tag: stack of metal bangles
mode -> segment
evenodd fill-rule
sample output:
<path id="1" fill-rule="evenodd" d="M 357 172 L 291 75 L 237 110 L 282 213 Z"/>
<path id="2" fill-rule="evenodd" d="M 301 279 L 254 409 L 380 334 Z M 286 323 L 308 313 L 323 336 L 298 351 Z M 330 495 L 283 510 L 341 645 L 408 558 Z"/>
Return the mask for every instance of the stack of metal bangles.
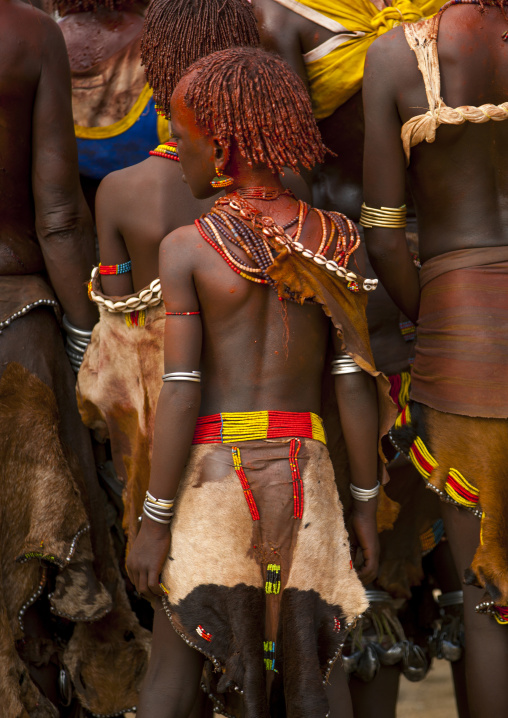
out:
<path id="1" fill-rule="evenodd" d="M 65 314 L 62 319 L 63 325 L 67 335 L 66 347 L 66 351 L 71 365 L 76 374 L 78 373 L 83 360 L 84 354 L 91 340 L 92 330 L 83 330 L 78 328 L 71 324 Z"/>
<path id="2" fill-rule="evenodd" d="M 406 227 L 407 221 L 407 210 L 406 205 L 396 208 L 390 208 L 386 207 L 376 208 L 368 207 L 364 202 L 362 205 L 359 223 L 363 227 L 368 229 L 376 227 L 396 229 L 402 229 Z"/>
<path id="3" fill-rule="evenodd" d="M 362 502 L 366 502 L 378 496 L 380 489 L 380 483 L 378 480 L 375 487 L 370 489 L 365 489 L 358 487 L 353 484 L 350 484 L 350 491 L 353 498 L 354 499 Z"/>
<path id="4" fill-rule="evenodd" d="M 152 520 L 158 523 L 168 525 L 171 521 L 173 514 L 174 499 L 163 500 L 155 498 L 151 493 L 147 491 L 145 497 L 143 507 L 143 513 Z"/>
<path id="5" fill-rule="evenodd" d="M 331 363 L 331 375 L 335 375 L 346 374 L 359 372 L 363 371 L 350 356 L 345 354 L 334 358 Z"/>
<path id="6" fill-rule="evenodd" d="M 175 372 L 167 373 L 162 376 L 162 382 L 181 381 L 188 381 L 200 383 L 201 379 L 201 372 L 197 371 L 193 371 L 189 372 Z"/>

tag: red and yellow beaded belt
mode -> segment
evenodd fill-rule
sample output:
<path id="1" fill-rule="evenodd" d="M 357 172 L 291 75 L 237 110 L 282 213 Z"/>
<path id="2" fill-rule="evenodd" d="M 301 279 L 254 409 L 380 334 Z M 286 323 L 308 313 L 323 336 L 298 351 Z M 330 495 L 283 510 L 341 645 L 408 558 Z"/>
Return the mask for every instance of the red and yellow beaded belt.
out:
<path id="1" fill-rule="evenodd" d="M 289 437 L 312 438 L 326 444 L 326 438 L 322 419 L 317 415 L 311 412 L 256 411 L 258 412 L 225 412 L 198 418 L 193 439 L 193 444 L 213 443 L 235 443 L 243 441 L 270 439 Z"/>

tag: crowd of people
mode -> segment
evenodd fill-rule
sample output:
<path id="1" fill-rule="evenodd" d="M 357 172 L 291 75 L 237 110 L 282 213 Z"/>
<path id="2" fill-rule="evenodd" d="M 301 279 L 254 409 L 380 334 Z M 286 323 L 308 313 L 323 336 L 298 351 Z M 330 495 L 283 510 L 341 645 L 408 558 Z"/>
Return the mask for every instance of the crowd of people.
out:
<path id="1" fill-rule="evenodd" d="M 363 0 L 0 0 L 0 548 L 0 716 L 7 718 L 82 718 L 135 714 L 141 718 L 205 718 L 215 713 L 236 718 L 395 718 L 400 677 L 424 681 L 433 660 L 450 661 L 458 718 L 508 716 L 508 530 L 508 72 L 508 0 Z"/>

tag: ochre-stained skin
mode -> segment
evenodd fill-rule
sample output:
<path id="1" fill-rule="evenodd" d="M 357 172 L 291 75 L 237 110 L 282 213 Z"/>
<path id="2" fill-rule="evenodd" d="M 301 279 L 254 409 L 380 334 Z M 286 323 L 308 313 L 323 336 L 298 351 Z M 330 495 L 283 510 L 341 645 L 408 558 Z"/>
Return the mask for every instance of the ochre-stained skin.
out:
<path id="1" fill-rule="evenodd" d="M 274 291 L 250 282 L 235 274 L 192 225 L 178 229 L 162 242 L 160 252 L 160 277 L 168 312 L 206 310 L 206 324 L 199 316 L 167 318 L 165 336 L 165 372 L 201 369 L 206 380 L 200 385 L 182 382 L 164 385 L 157 411 L 150 489 L 157 496 L 174 496 L 181 476 L 198 414 L 205 415 L 222 411 L 246 411 L 264 409 L 320 412 L 321 382 L 330 327 L 320 307 L 310 305 L 298 306 L 288 301 L 285 309 Z M 226 168 L 238 187 L 267 186 L 282 188 L 277 176 L 262 166 L 250 168 L 237 150 L 221 147 L 215 138 L 204 135 L 183 99 L 191 74 L 180 82 L 171 102 L 172 123 L 187 180 L 196 198 L 209 198 L 215 167 Z M 200 657 L 176 637 L 164 615 L 156 610 L 152 659 L 138 711 L 142 718 L 149 715 L 182 716 L 192 707 L 201 667 Z M 338 377 L 337 397 L 356 471 L 355 483 L 374 473 L 376 421 L 371 420 L 375 402 L 369 377 L 363 373 Z M 139 590 L 147 595 L 159 594 L 158 577 L 169 547 L 167 528 L 144 520 L 128 561 L 128 569 Z M 296 215 L 296 201 L 286 195 L 272 202 L 252 201 L 282 225 Z M 352 716 L 342 671 L 337 671 L 332 679 L 331 716 Z M 361 534 L 369 556 L 374 557 L 376 550 L 374 515 L 356 521 L 357 531 Z M 311 249 L 316 250 L 321 236 L 320 222 L 312 212 L 300 240 Z M 158 678 L 169 671 L 175 679 L 171 686 L 163 686 Z M 289 326 L 289 340 L 284 339 L 284 325 Z M 157 713 L 165 696 L 165 712 Z M 182 712 L 169 707 L 177 702 Z"/>
<path id="2" fill-rule="evenodd" d="M 0 110 L 0 147 L 1 159 L 0 182 L 0 274 L 28 274 L 47 271 L 57 294 L 71 322 L 84 328 L 93 326 L 96 314 L 87 300 L 84 284 L 93 260 L 93 237 L 90 219 L 80 191 L 70 98 L 70 72 L 62 35 L 54 21 L 41 11 L 15 0 L 0 0 L 0 84 L 2 99 Z"/>
<path id="3" fill-rule="evenodd" d="M 438 127 L 434 144 L 424 142 L 412 148 L 409 169 L 410 184 L 418 215 L 420 254 L 422 261 L 456 250 L 483 247 L 507 246 L 508 242 L 508 125 L 506 121 Z M 365 169 L 365 202 L 372 207 L 398 207 L 404 202 L 405 162 L 400 134 L 402 123 L 428 109 L 422 76 L 418 69 L 416 57 L 407 44 L 402 28 L 396 28 L 375 42 L 368 54 L 363 88 L 366 124 Z M 441 94 L 448 107 L 504 103 L 508 94 L 508 45 L 502 38 L 508 29 L 508 25 L 501 9 L 488 7 L 481 13 L 477 6 L 452 6 L 443 14 L 439 29 L 438 48 L 441 77 Z M 473 586 L 464 586 L 467 690 L 471 715 L 478 718 L 508 714 L 508 694 L 504 677 L 508 668 L 508 636 L 506 628 L 475 612 L 474 608 L 482 599 L 483 591 Z M 420 292 L 418 277 L 407 248 L 403 230 L 372 229 L 367 232 L 367 243 L 372 264 L 392 298 L 413 321 L 418 317 Z M 462 575 L 471 562 L 479 541 L 479 520 L 465 511 L 442 504 L 447 534 L 458 573 Z M 491 471 L 500 478 L 507 458 L 491 455 Z M 482 441 L 470 444 L 483 451 Z"/>

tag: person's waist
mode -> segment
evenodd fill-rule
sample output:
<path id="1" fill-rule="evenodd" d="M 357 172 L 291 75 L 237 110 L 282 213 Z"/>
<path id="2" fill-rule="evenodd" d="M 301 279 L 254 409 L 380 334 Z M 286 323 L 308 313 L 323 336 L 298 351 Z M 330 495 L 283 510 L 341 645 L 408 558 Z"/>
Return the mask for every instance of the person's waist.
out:
<path id="1" fill-rule="evenodd" d="M 311 438 L 326 444 L 326 438 L 322 418 L 311 412 L 254 411 L 252 412 L 224 412 L 198 418 L 193 439 L 193 444 L 219 443 L 235 443 L 243 441 L 284 438 L 288 437 Z"/>

